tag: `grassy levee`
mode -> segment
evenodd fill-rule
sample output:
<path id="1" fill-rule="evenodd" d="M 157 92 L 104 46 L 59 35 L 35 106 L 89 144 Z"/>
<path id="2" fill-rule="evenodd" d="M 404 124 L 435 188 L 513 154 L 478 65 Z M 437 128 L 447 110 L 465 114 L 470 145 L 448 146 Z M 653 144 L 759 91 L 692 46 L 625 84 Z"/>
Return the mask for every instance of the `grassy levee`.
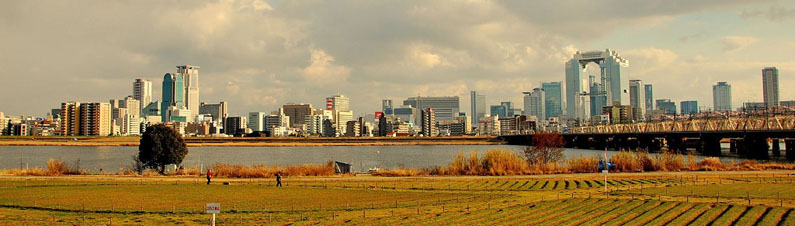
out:
<path id="1" fill-rule="evenodd" d="M 204 203 L 221 202 L 223 211 L 218 217 L 219 224 L 228 225 L 518 225 L 793 225 L 792 183 L 782 175 L 763 177 L 736 176 L 727 171 L 715 176 L 709 173 L 698 174 L 688 181 L 677 174 L 650 177 L 634 174 L 612 176 L 608 181 L 613 192 L 606 199 L 599 184 L 601 175 L 556 177 L 484 177 L 480 176 L 384 178 L 367 176 L 325 177 L 285 177 L 285 187 L 274 188 L 272 179 L 219 179 L 232 185 L 204 185 L 202 178 L 91 176 L 42 177 L 0 177 L 0 225 L 108 225 L 111 219 L 115 225 L 206 225 L 209 216 L 202 212 Z M 721 191 L 720 202 L 716 204 L 712 191 Z M 745 200 L 750 192 L 752 205 Z M 658 194 L 668 194 L 658 201 Z M 739 178 L 730 183 L 728 178 Z M 639 195 L 642 184 L 644 195 Z"/>

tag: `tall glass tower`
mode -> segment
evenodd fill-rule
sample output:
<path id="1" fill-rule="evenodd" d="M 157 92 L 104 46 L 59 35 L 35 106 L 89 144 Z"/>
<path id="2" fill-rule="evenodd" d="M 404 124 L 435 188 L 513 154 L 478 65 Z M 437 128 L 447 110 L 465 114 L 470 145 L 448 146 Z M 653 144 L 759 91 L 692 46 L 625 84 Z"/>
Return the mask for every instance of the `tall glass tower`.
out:
<path id="1" fill-rule="evenodd" d="M 628 67 L 628 61 L 620 57 L 617 52 L 607 49 L 604 51 L 576 52 L 571 60 L 567 61 L 565 65 L 566 76 L 567 114 L 569 119 L 576 119 L 581 121 L 589 119 L 591 110 L 588 96 L 597 95 L 605 95 L 608 105 L 621 104 L 624 82 L 621 77 L 621 67 Z M 589 63 L 596 63 L 600 68 L 601 74 L 600 78 L 601 88 L 595 92 L 586 92 L 591 84 L 580 74 L 585 70 Z"/>
<path id="2" fill-rule="evenodd" d="M 726 82 L 719 82 L 715 85 L 713 85 L 713 103 L 714 111 L 721 111 L 719 112 L 731 111 L 731 85 Z"/>
<path id="3" fill-rule="evenodd" d="M 162 122 L 168 122 L 168 111 L 169 107 L 173 106 L 176 108 L 184 107 L 184 87 L 182 75 L 178 73 L 166 73 L 164 76 L 162 86 L 161 116 Z"/>
<path id="4" fill-rule="evenodd" d="M 561 82 L 551 82 L 547 83 L 542 83 L 542 89 L 544 93 L 545 117 L 557 117 L 561 114 L 562 108 L 561 110 L 562 102 L 562 87 Z"/>
<path id="5" fill-rule="evenodd" d="M 762 70 L 763 84 L 763 91 L 764 101 L 767 107 L 779 106 L 779 94 L 778 73 L 778 69 L 775 67 L 767 67 Z"/>

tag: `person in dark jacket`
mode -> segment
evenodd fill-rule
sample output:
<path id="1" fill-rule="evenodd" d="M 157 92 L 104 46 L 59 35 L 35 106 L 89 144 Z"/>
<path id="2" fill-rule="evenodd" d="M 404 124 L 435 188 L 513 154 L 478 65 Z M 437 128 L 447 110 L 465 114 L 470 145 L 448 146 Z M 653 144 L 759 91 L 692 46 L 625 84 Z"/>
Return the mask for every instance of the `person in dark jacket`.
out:
<path id="1" fill-rule="evenodd" d="M 281 178 L 281 176 L 279 172 L 278 171 L 275 175 L 276 179 L 276 187 L 282 187 Z"/>

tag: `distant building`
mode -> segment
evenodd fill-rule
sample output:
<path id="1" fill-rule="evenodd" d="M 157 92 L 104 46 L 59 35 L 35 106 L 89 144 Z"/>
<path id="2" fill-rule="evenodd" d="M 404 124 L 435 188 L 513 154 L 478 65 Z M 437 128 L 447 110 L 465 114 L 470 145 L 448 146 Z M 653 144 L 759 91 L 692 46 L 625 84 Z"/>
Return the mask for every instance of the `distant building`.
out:
<path id="1" fill-rule="evenodd" d="M 350 110 L 350 102 L 349 98 L 343 95 L 337 95 L 326 98 L 326 108 L 327 110 L 348 111 Z"/>
<path id="2" fill-rule="evenodd" d="M 305 121 L 306 128 L 305 132 L 310 135 L 323 135 L 324 131 L 323 123 L 325 119 L 326 118 L 322 115 L 307 115 Z"/>
<path id="3" fill-rule="evenodd" d="M 237 132 L 242 132 L 243 127 L 242 126 L 242 118 L 238 116 L 234 117 L 227 117 L 224 124 L 224 133 L 228 135 L 235 135 L 239 133 Z"/>
<path id="4" fill-rule="evenodd" d="M 164 76 L 162 86 L 161 113 L 161 122 L 169 122 L 169 118 L 168 111 L 171 107 L 179 108 L 184 107 L 184 91 L 183 76 L 179 74 L 166 73 Z"/>
<path id="5" fill-rule="evenodd" d="M 436 120 L 435 112 L 433 108 L 425 108 L 422 113 L 422 122 L 421 126 L 423 135 L 429 137 L 438 135 L 438 129 L 436 126 L 437 121 Z"/>
<path id="6" fill-rule="evenodd" d="M 507 114 L 508 110 L 506 105 L 491 105 L 490 108 L 490 115 L 493 116 L 499 116 L 497 117 L 503 118 L 507 117 L 508 113 Z"/>
<path id="7" fill-rule="evenodd" d="M 731 101 L 732 98 L 731 93 L 731 85 L 726 82 L 719 82 L 715 85 L 713 85 L 713 107 L 714 111 L 723 112 L 730 111 L 732 110 Z"/>
<path id="8" fill-rule="evenodd" d="M 146 107 L 153 102 L 152 95 L 152 83 L 150 80 L 138 78 L 133 82 L 133 98 L 139 101 L 139 109 L 143 110 Z M 143 112 L 139 112 L 139 114 L 144 114 Z"/>
<path id="9" fill-rule="evenodd" d="M 271 132 L 272 135 L 274 133 L 273 128 L 284 127 L 290 127 L 289 123 L 290 121 L 290 117 L 282 114 L 277 114 L 279 115 L 271 115 L 265 116 L 264 124 L 265 128 L 265 131 Z"/>
<path id="10" fill-rule="evenodd" d="M 199 113 L 202 114 L 207 114 L 212 115 L 213 119 L 213 121 L 219 122 L 223 122 L 226 120 L 224 119 L 228 117 L 228 103 L 223 101 L 217 104 L 212 104 L 201 102 L 199 109 L 200 107 Z"/>
<path id="11" fill-rule="evenodd" d="M 609 116 L 610 123 L 614 124 L 623 123 L 632 123 L 635 118 L 634 114 L 632 105 L 621 105 L 616 102 L 611 106 L 604 106 L 603 109 L 602 114 L 605 114 Z"/>
<path id="12" fill-rule="evenodd" d="M 84 136 L 106 136 L 111 135 L 111 108 L 109 103 L 83 103 L 79 105 L 80 118 L 79 135 Z"/>
<path id="13" fill-rule="evenodd" d="M 775 67 L 767 67 L 762 70 L 763 86 L 763 95 L 765 104 L 769 107 L 778 106 L 779 104 L 779 92 L 778 73 L 778 69 Z"/>
<path id="14" fill-rule="evenodd" d="M 283 113 L 290 118 L 290 126 L 294 128 L 302 128 L 304 125 L 306 116 L 313 114 L 313 108 L 311 104 L 285 104 L 282 108 Z"/>
<path id="15" fill-rule="evenodd" d="M 698 104 L 698 102 L 696 101 L 681 101 L 680 103 L 681 113 L 682 115 L 697 114 L 699 113 Z"/>
<path id="16" fill-rule="evenodd" d="M 423 109 L 432 108 L 436 116 L 436 122 L 441 121 L 452 121 L 458 115 L 459 111 L 459 97 L 455 96 L 450 96 L 446 97 L 411 97 L 407 99 L 402 104 L 414 107 L 418 109 Z"/>
<path id="17" fill-rule="evenodd" d="M 677 113 L 677 108 L 675 102 L 673 102 L 669 99 L 657 99 L 656 102 L 657 108 L 664 111 L 664 114 L 671 115 L 676 115 Z"/>
<path id="18" fill-rule="evenodd" d="M 200 110 L 199 83 L 199 74 L 198 72 L 199 66 L 187 65 L 183 65 L 181 66 L 177 66 L 177 73 L 183 76 L 182 80 L 184 83 L 184 102 L 185 106 L 191 113 L 190 117 L 192 118 L 199 114 Z"/>
<path id="19" fill-rule="evenodd" d="M 351 120 L 353 121 L 347 121 L 346 124 L 346 129 L 345 136 L 350 137 L 357 137 L 361 136 L 361 126 L 360 122 L 356 120 Z"/>
<path id="20" fill-rule="evenodd" d="M 265 128 L 265 124 L 264 122 L 266 114 L 263 112 L 250 112 L 248 115 L 248 120 L 247 125 L 248 123 L 248 128 L 252 130 L 253 132 L 262 131 L 266 131 Z"/>
<path id="21" fill-rule="evenodd" d="M 395 112 L 393 112 L 393 107 L 392 100 L 390 99 L 386 99 L 382 100 L 382 112 L 387 115 L 391 115 Z"/>
<path id="22" fill-rule="evenodd" d="M 402 121 L 405 122 L 416 123 L 420 121 L 419 116 L 420 118 L 420 112 L 419 114 L 418 109 L 410 106 L 400 106 L 402 107 L 394 108 L 393 110 L 394 116 L 398 118 Z"/>
<path id="23" fill-rule="evenodd" d="M 544 117 L 559 117 L 562 112 L 562 87 L 560 82 L 550 82 L 548 83 L 542 83 L 542 89 L 544 92 L 544 106 L 545 112 Z"/>
<path id="24" fill-rule="evenodd" d="M 538 88 L 534 88 L 532 92 L 523 92 L 524 96 L 524 104 L 525 114 L 523 115 L 530 116 L 535 116 L 541 120 L 546 120 L 546 112 L 548 112 L 546 109 L 546 101 L 545 90 Z"/>
<path id="25" fill-rule="evenodd" d="M 470 115 L 471 116 L 473 121 L 478 121 L 482 119 L 486 114 L 486 104 L 485 95 L 480 94 L 476 91 L 470 91 L 471 108 Z M 472 126 L 476 126 L 478 125 L 474 125 Z"/>
<path id="26" fill-rule="evenodd" d="M 629 80 L 629 86 L 630 106 L 632 107 L 633 115 L 634 119 L 639 120 L 645 118 L 646 107 L 646 103 L 647 99 L 645 97 L 646 92 L 642 80 Z"/>
<path id="27" fill-rule="evenodd" d="M 652 84 L 646 84 L 644 85 L 645 95 L 645 105 L 647 111 L 656 109 L 654 104 L 653 93 L 653 88 Z"/>

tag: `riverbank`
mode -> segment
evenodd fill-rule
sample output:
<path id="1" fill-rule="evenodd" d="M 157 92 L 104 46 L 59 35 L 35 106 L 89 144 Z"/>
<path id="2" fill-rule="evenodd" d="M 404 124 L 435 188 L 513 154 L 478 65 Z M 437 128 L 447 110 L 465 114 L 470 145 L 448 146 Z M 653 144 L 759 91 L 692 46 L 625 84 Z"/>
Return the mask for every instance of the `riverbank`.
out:
<path id="1" fill-rule="evenodd" d="M 496 145 L 504 143 L 495 137 L 340 137 L 326 138 L 314 137 L 310 138 L 292 137 L 280 137 L 276 138 L 270 137 L 184 137 L 188 147 L 289 147 L 312 146 L 376 146 L 419 145 Z M 140 137 L 0 137 L 0 146 L 138 146 Z"/>

